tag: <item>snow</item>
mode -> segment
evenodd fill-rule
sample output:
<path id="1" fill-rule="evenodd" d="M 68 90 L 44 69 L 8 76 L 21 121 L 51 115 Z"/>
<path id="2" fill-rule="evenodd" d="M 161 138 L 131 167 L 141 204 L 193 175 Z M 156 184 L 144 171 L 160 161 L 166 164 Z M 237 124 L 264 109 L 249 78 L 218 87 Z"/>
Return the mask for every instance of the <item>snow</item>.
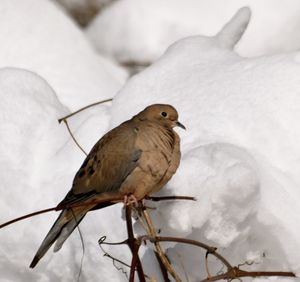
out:
<path id="1" fill-rule="evenodd" d="M 78 107 L 100 100 L 112 97 L 124 82 L 126 78 L 126 73 L 121 68 L 117 66 L 109 60 L 97 54 L 86 39 L 83 33 L 55 4 L 50 1 L 24 0 L 25 1 L 11 0 L 2 0 L 0 3 L 0 37 L 1 41 L 0 50 L 0 67 L 4 67 L 8 66 L 28 69 L 44 77 L 51 85 L 63 103 L 72 110 L 77 110 Z"/>
<path id="2" fill-rule="evenodd" d="M 187 126 L 187 132 L 181 132 L 183 157 L 179 170 L 167 186 L 161 193 L 196 196 L 198 200 L 197 204 L 188 202 L 163 204 L 159 207 L 159 226 L 164 234 L 182 236 L 195 239 L 199 238 L 220 248 L 232 262 L 236 264 L 246 261 L 250 254 L 256 253 L 261 265 L 252 267 L 267 268 L 292 269 L 299 274 L 300 270 L 297 257 L 299 228 L 298 223 L 299 206 L 296 199 L 300 198 L 299 183 L 300 162 L 298 145 L 300 140 L 300 135 L 298 123 L 300 110 L 300 84 L 299 77 L 300 67 L 297 53 L 249 59 L 242 58 L 227 47 L 235 44 L 250 17 L 246 9 L 242 9 L 229 25 L 214 37 L 195 36 L 181 40 L 170 47 L 158 61 L 141 73 L 132 78 L 115 97 L 112 110 L 112 126 L 129 117 L 131 112 L 154 102 L 173 104 L 179 110 L 181 122 Z M 170 249 L 172 259 L 178 263 L 179 273 L 183 274 L 179 264 L 183 263 L 191 281 L 199 281 L 201 273 L 195 265 L 176 258 L 175 254 L 182 253 L 184 247 L 178 245 Z M 119 112 L 125 101 L 128 112 Z M 189 257 L 201 257 L 192 249 Z"/>
<path id="3" fill-rule="evenodd" d="M 299 18 L 300 6 L 298 0 L 289 0 L 285 1 L 277 0 L 227 0 L 225 5 L 223 0 L 167 0 L 163 1 L 157 0 L 119 0 L 111 5 L 94 19 L 87 29 L 87 35 L 100 52 L 108 55 L 122 62 L 136 62 L 142 64 L 153 62 L 162 54 L 169 45 L 180 38 L 200 34 L 214 36 L 238 9 L 244 6 L 249 6 L 253 12 L 253 18 L 245 35 L 236 48 L 239 54 L 246 56 L 258 56 L 273 53 L 286 52 L 299 49 L 300 45 L 299 26 Z"/>
<path id="4" fill-rule="evenodd" d="M 67 109 L 61 104 L 53 90 L 45 80 L 35 74 L 25 70 L 10 68 L 0 69 L 1 101 L 1 169 L 6 172 L 1 174 L 1 190 L 4 197 L 1 197 L 1 223 L 25 213 L 56 205 L 64 196 L 70 186 L 74 174 L 82 161 L 84 156 L 73 144 L 64 126 L 58 124 L 57 119 L 67 113 Z M 69 246 L 52 259 L 48 257 L 37 271 L 30 270 L 28 265 L 48 229 L 56 218 L 55 213 L 39 216 L 4 229 L 0 233 L 1 241 L 6 243 L 1 245 L 1 252 L 0 265 L 1 281 L 73 281 L 79 270 L 79 264 L 82 252 L 79 236 L 75 233 L 70 240 Z M 108 208 L 102 213 L 103 219 L 100 224 L 95 218 L 95 214 L 91 213 L 82 226 L 83 234 L 89 234 L 85 240 L 87 249 L 85 256 L 90 258 L 84 265 L 85 272 L 82 279 L 91 280 L 98 265 L 103 265 L 103 274 L 111 281 L 120 279 L 120 274 L 112 265 L 109 260 L 103 260 L 101 254 L 96 245 L 99 238 L 99 230 L 105 234 L 111 234 L 110 238 L 117 240 L 123 235 L 122 230 L 116 234 L 112 228 L 116 227 L 111 223 L 112 219 L 116 224 L 122 225 L 120 209 L 117 205 L 115 208 Z M 102 135 L 107 129 L 107 118 L 102 118 L 102 124 L 98 121 L 98 134 Z M 97 247 L 89 249 L 90 244 Z"/>
<path id="5" fill-rule="evenodd" d="M 180 167 L 174 177 L 159 194 L 196 196 L 197 202 L 182 201 L 147 204 L 158 208 L 150 211 L 162 235 L 195 239 L 214 246 L 234 265 L 248 261 L 255 262 L 247 269 L 293 271 L 300 276 L 299 243 L 300 153 L 299 149 L 300 137 L 299 124 L 300 112 L 300 56 L 298 52 L 251 58 L 241 57 L 233 50 L 247 28 L 250 12 L 248 8 L 242 8 L 225 27 L 215 31 L 216 35 L 211 37 L 199 36 L 187 37 L 171 45 L 161 58 L 151 66 L 130 79 L 114 97 L 113 103 L 97 106 L 69 119 L 70 126 L 81 145 L 88 151 L 101 135 L 152 103 L 169 103 L 177 108 L 181 121 L 188 130 L 177 129 L 181 138 L 182 156 Z M 0 37 L 6 39 L 1 46 L 1 66 L 11 66 L 0 69 L 0 125 L 1 209 L 0 222 L 34 211 L 56 205 L 69 190 L 74 175 L 85 157 L 72 141 L 63 124 L 58 124 L 57 119 L 86 104 L 114 95 L 121 85 L 124 73 L 111 62 L 96 55 L 78 28 L 56 7 L 46 1 L 5 1 L 0 2 L 0 8 L 7 25 L 0 27 Z M 79 235 L 76 230 L 58 253 L 49 252 L 33 271 L 28 266 L 39 245 L 56 218 L 57 213 L 48 213 L 9 226 L 0 230 L 0 281 L 73 281 L 77 279 L 82 255 L 82 248 Z M 99 238 L 105 234 L 110 242 L 124 240 L 126 236 L 121 204 L 88 214 L 80 226 L 85 244 L 83 271 L 79 281 L 126 281 L 126 277 L 112 265 L 112 261 L 104 257 L 97 244 Z M 178 273 L 184 280 L 187 273 L 190 281 L 199 281 L 205 272 L 203 251 L 180 244 L 166 243 L 167 253 Z M 151 248 L 143 247 L 143 260 L 146 272 L 162 282 Z M 130 253 L 127 247 L 114 246 L 105 248 L 111 255 L 130 263 Z M 278 278 L 255 278 L 242 281 L 300 281 Z M 210 271 L 215 273 L 222 268 L 210 257 Z M 142 227 L 136 222 L 136 232 L 142 234 Z M 28 4 L 32 4 L 30 11 L 32 17 L 28 16 Z M 41 12 L 45 7 L 49 9 L 46 14 Z M 23 39 L 23 48 L 17 48 Z M 147 49 L 142 55 L 147 58 Z"/>

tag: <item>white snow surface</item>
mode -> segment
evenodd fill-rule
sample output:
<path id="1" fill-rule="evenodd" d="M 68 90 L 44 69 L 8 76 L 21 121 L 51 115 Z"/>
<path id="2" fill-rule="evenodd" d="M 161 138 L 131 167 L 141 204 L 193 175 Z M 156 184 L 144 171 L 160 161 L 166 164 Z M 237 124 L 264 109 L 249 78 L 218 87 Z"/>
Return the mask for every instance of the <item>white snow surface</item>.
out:
<path id="1" fill-rule="evenodd" d="M 117 92 L 126 79 L 126 72 L 108 59 L 97 54 L 91 46 L 81 30 L 53 3 L 47 0 L 0 0 L 0 37 L 1 41 L 0 48 L 0 67 L 4 67 L 8 66 L 28 69 L 41 75 L 51 84 L 61 101 L 72 110 L 76 110 L 80 106 L 107 98 L 111 98 L 115 92 Z"/>
<path id="2" fill-rule="evenodd" d="M 233 49 L 247 27 L 250 15 L 249 9 L 244 8 L 214 37 L 195 36 L 183 39 L 170 46 L 163 56 L 153 65 L 129 80 L 114 98 L 112 105 L 102 105 L 72 117 L 70 125 L 81 145 L 87 150 L 109 129 L 117 125 L 152 103 L 169 103 L 177 108 L 182 123 L 187 127 L 186 131 L 176 129 L 181 137 L 182 159 L 178 171 L 162 191 L 160 195 L 181 195 L 196 196 L 197 202 L 179 201 L 156 204 L 157 210 L 151 212 L 162 235 L 189 238 L 213 245 L 234 265 L 247 261 L 255 263 L 247 269 L 293 271 L 300 275 L 299 235 L 300 161 L 300 128 L 300 52 L 248 59 L 240 57 Z M 69 95 L 61 95 L 47 75 L 37 71 L 40 75 L 24 69 L 10 67 L 0 69 L 0 104 L 1 206 L 0 222 L 34 211 L 56 205 L 65 195 L 71 186 L 73 177 L 85 157 L 73 143 L 64 126 L 58 124 L 57 119 L 69 112 L 69 108 L 87 103 L 85 95 L 79 96 L 71 106 Z M 28 266 L 39 245 L 56 218 L 57 213 L 49 213 L 16 223 L 0 230 L 0 281 L 75 281 L 79 272 L 82 253 L 80 238 L 77 231 L 69 238 L 61 250 L 54 254 L 49 251 L 33 271 Z M 79 281 L 126 281 L 126 277 L 112 265 L 111 260 L 102 256 L 96 241 L 103 235 L 107 235 L 109 241 L 120 241 L 126 238 L 125 225 L 121 215 L 121 204 L 88 214 L 80 226 L 84 237 L 85 247 L 83 270 Z M 205 276 L 203 251 L 179 244 L 164 244 L 173 265 L 184 281 L 186 273 L 191 281 L 198 281 Z M 146 273 L 162 281 L 152 250 L 145 247 L 143 258 Z M 131 255 L 127 247 L 106 247 L 110 254 L 129 263 Z M 49 73 L 57 71 L 64 77 L 73 75 L 71 63 L 65 70 L 57 70 L 54 64 L 49 66 Z M 212 273 L 220 270 L 222 266 L 210 257 L 210 269 Z M 261 278 L 242 281 L 291 281 L 283 278 Z M 75 92 L 80 82 L 65 87 Z M 41 66 L 44 60 L 37 55 L 35 64 Z M 99 94 L 95 90 L 89 97 L 96 101 Z M 29 60 L 25 56 L 13 51 L 20 60 Z M 136 233 L 143 233 L 141 226 L 136 222 Z M 88 73 L 89 62 L 82 76 Z"/>
<path id="3" fill-rule="evenodd" d="M 35 74 L 25 70 L 9 68 L 0 69 L 1 101 L 1 127 L 0 134 L 1 144 L 0 148 L 1 156 L 1 190 L 2 196 L 0 200 L 1 208 L 1 223 L 26 213 L 57 205 L 71 186 L 73 176 L 83 160 L 84 156 L 73 144 L 64 126 L 58 124 L 57 119 L 67 113 L 66 108 L 61 104 L 53 90 L 45 80 Z M 45 257 L 44 263 L 34 270 L 29 269 L 28 265 L 42 240 L 54 221 L 57 215 L 53 213 L 40 216 L 13 225 L 1 230 L 0 235 L 1 241 L 0 254 L 0 281 L 73 281 L 77 279 L 82 252 L 79 234 L 75 231 L 64 250 L 52 257 L 52 255 Z M 84 263 L 84 272 L 81 277 L 81 281 L 96 281 L 102 276 L 109 281 L 119 281 L 121 274 L 114 268 L 109 260 L 103 259 L 102 254 L 97 246 L 97 240 L 103 235 L 108 235 L 113 240 L 118 240 L 124 238 L 120 208 L 117 206 L 103 210 L 101 221 L 94 219 L 95 213 L 91 213 L 82 224 L 82 229 L 86 250 L 85 255 L 88 259 Z M 105 133 L 108 120 L 104 107 L 102 117 L 98 115 L 97 134 L 93 137 L 92 131 L 91 140 L 81 143 L 85 145 L 94 141 Z M 81 123 L 81 133 L 87 129 L 80 118 Z M 125 255 L 120 254 L 123 259 Z M 101 274 L 98 272 L 100 266 Z"/>
<path id="4" fill-rule="evenodd" d="M 232 42 L 237 42 L 249 18 L 249 10 L 245 8 L 215 37 L 196 36 L 183 39 L 171 46 L 163 56 L 153 65 L 131 79 L 114 99 L 112 111 L 112 126 L 129 117 L 131 112 L 139 110 L 151 103 L 170 103 L 178 109 L 181 121 L 187 128 L 186 133 L 178 130 L 182 140 L 182 161 L 178 171 L 161 194 L 167 195 L 171 194 L 195 196 L 199 200 L 195 203 L 187 202 L 160 204 L 158 212 L 158 223 L 164 235 L 184 237 L 205 241 L 220 248 L 233 264 L 243 263 L 249 258 L 260 264 L 251 267 L 262 269 L 276 268 L 300 272 L 298 253 L 300 242 L 298 238 L 299 230 L 300 164 L 300 153 L 299 149 L 300 133 L 298 121 L 300 117 L 300 75 L 299 53 L 247 59 L 238 56 L 230 47 Z M 179 271 L 184 276 L 181 263 L 192 281 L 199 281 L 203 272 L 198 267 L 201 257 L 195 248 L 187 249 L 179 244 L 169 249 L 171 258 L 177 263 Z M 120 112 L 125 103 L 128 110 Z"/>
<path id="5" fill-rule="evenodd" d="M 278 0 L 225 0 L 191 0 L 187 1 L 183 0 L 119 0 L 109 6 L 95 18 L 87 29 L 88 36 L 100 52 L 107 54 L 122 62 L 150 63 L 158 58 L 170 44 L 183 37 L 200 34 L 207 35 L 214 35 L 224 24 L 240 7 L 249 6 L 253 12 L 253 19 L 244 37 L 236 48 L 239 54 L 246 56 L 255 56 L 285 52 L 299 49 L 300 45 L 299 25 L 300 4 L 298 0 L 288 0 L 284 1 Z"/>

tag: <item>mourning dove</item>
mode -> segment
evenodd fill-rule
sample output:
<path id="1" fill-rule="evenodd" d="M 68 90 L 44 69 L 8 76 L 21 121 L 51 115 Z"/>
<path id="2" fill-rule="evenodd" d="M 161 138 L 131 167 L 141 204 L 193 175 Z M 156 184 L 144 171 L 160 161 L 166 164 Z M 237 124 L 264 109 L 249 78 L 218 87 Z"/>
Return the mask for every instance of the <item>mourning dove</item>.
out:
<path id="1" fill-rule="evenodd" d="M 180 161 L 180 140 L 178 135 L 172 128 L 176 126 L 186 129 L 178 120 L 178 114 L 175 108 L 169 105 L 159 104 L 149 106 L 129 120 L 121 124 L 107 133 L 96 143 L 76 174 L 71 189 L 63 200 L 59 203 L 58 207 L 99 199 L 108 199 L 114 197 L 124 197 L 126 203 L 132 200 L 137 201 L 152 193 L 160 190 L 168 181 L 176 171 Z M 42 243 L 30 265 L 32 269 L 56 240 L 54 251 L 58 251 L 72 232 L 89 210 L 101 208 L 111 205 L 111 202 L 101 203 L 63 209 L 59 216 Z"/>

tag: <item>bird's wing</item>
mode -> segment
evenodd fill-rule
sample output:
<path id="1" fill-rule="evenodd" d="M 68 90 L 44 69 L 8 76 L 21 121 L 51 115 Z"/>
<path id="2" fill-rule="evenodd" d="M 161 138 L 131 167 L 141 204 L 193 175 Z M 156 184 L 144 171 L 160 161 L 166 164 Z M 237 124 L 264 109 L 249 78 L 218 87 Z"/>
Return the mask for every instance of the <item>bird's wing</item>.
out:
<path id="1" fill-rule="evenodd" d="M 58 206 L 84 201 L 102 193 L 108 194 L 117 192 L 123 182 L 126 178 L 135 168 L 141 155 L 141 150 L 136 147 L 136 133 L 130 121 L 122 124 L 106 134 L 97 142 L 88 155 L 76 175 L 74 179 L 72 188 L 61 203 Z"/>

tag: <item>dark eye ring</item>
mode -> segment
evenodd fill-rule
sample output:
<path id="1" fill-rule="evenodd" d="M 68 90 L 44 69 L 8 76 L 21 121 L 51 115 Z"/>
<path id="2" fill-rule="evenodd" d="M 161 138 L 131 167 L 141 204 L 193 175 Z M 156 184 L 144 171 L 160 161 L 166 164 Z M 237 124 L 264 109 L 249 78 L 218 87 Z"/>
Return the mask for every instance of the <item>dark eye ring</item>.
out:
<path id="1" fill-rule="evenodd" d="M 167 117 L 167 113 L 163 111 L 162 113 L 161 111 L 161 116 L 166 117 Z"/>

